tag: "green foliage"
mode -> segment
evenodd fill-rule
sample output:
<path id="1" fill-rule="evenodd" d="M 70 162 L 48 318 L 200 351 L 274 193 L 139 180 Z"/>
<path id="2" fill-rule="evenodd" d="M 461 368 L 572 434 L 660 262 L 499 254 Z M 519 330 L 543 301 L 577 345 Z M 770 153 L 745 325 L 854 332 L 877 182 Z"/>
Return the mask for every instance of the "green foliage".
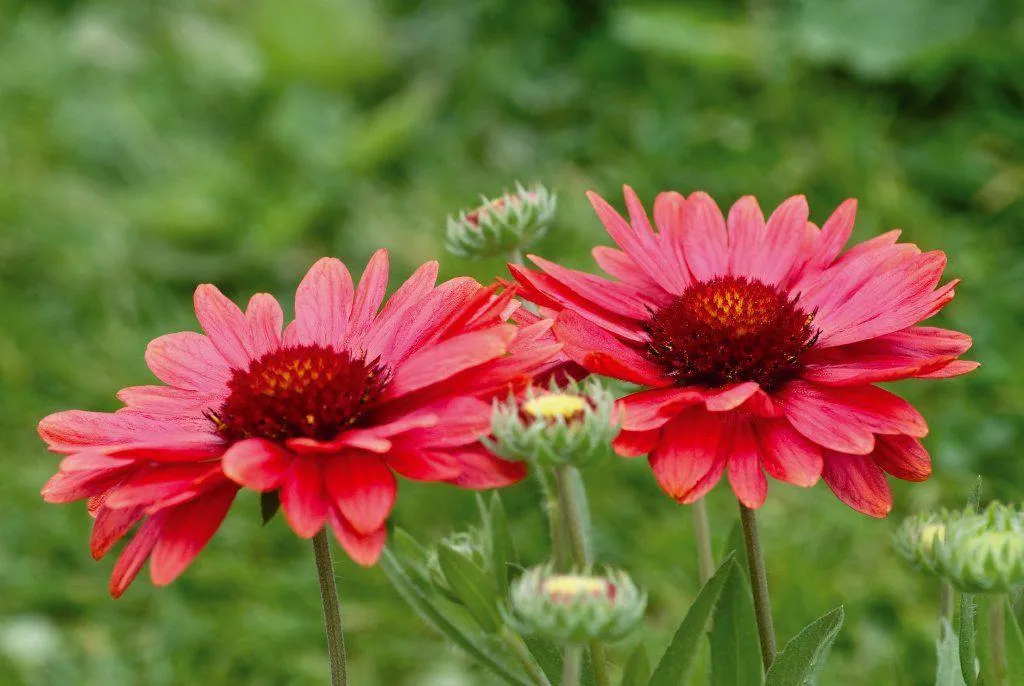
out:
<path id="1" fill-rule="evenodd" d="M 942 619 L 940 638 L 936 640 L 937 656 L 936 686 L 967 686 L 961 670 L 960 657 L 957 639 L 952 627 L 947 619 Z"/>
<path id="2" fill-rule="evenodd" d="M 731 555 L 724 560 L 715 573 L 703 587 L 682 621 L 673 638 L 654 671 L 647 686 L 676 686 L 687 678 L 695 662 L 700 645 L 700 640 L 704 633 L 709 621 L 713 621 L 715 609 L 718 605 L 723 588 L 732 575 L 736 573 L 736 563 Z"/>
<path id="3" fill-rule="evenodd" d="M 304 269 L 322 254 L 339 255 L 357 271 L 377 246 L 392 251 L 392 289 L 424 260 L 441 257 L 445 278 L 468 272 L 483 280 L 506 273 L 500 259 L 474 263 L 443 257 L 444 218 L 520 181 L 540 180 L 559 194 L 558 220 L 534 251 L 590 270 L 589 246 L 609 243 L 582 194 L 591 187 L 622 207 L 617 188 L 627 181 L 648 201 L 665 188 L 709 191 L 723 204 L 755 192 L 766 209 L 791 193 L 805 192 L 818 223 L 846 196 L 861 198 L 855 240 L 895 227 L 923 248 L 948 251 L 950 277 L 964 278 L 955 301 L 933 324 L 970 332 L 983 368 L 963 379 L 898 386 L 928 419 L 935 474 L 926 484 L 894 483 L 896 520 L 911 512 L 959 504 L 964 484 L 982 472 L 997 499 L 1023 500 L 1024 462 L 1010 458 L 1024 441 L 1023 347 L 1024 145 L 1020 124 L 1024 38 L 1019 2 L 964 0 L 640 3 L 357 0 L 164 1 L 0 0 L 0 425 L 5 441 L 0 457 L 0 684 L 52 684 L 321 684 L 326 660 L 311 553 L 278 518 L 261 528 L 259 498 L 245 495 L 193 567 L 169 588 L 152 589 L 144 576 L 116 603 L 105 595 L 112 559 L 94 563 L 88 553 L 89 520 L 83 505 L 45 506 L 37 493 L 59 460 L 44 450 L 33 429 L 40 416 L 63 408 L 114 409 L 116 388 L 154 382 L 141 357 L 148 339 L 196 326 L 189 302 L 195 284 L 213 281 L 238 300 L 259 289 L 288 299 Z M 848 619 L 820 679 L 836 686 L 929 682 L 934 676 L 934 584 L 903 571 L 886 546 L 891 527 L 850 512 L 823 485 L 805 490 L 774 483 L 761 519 L 779 635 L 794 635 L 820 608 L 845 603 Z M 651 592 L 647 645 L 665 646 L 698 589 L 689 514 L 660 492 L 642 461 L 613 460 L 587 474 L 596 558 L 629 569 Z M 380 569 L 365 570 L 340 558 L 338 566 L 354 684 L 499 683 L 411 615 Z M 433 541 L 476 516 L 471 493 L 403 481 L 394 523 Z M 541 559 L 548 540 L 532 483 L 502 492 L 508 522 L 523 559 Z M 725 541 L 736 507 L 724 484 L 708 498 L 716 540 Z M 612 650 L 611 661 L 619 669 L 630 655 Z"/>
<path id="4" fill-rule="evenodd" d="M 779 653 L 769 669 L 766 678 L 766 686 L 807 686 L 815 683 L 816 678 L 834 643 L 844 622 L 844 609 L 839 607 L 818 618 L 801 630 Z"/>
<path id="5" fill-rule="evenodd" d="M 722 589 L 710 634 L 711 658 L 711 686 L 756 686 L 762 683 L 764 678 L 752 598 L 746 576 L 737 564 L 733 564 L 732 569 Z"/>

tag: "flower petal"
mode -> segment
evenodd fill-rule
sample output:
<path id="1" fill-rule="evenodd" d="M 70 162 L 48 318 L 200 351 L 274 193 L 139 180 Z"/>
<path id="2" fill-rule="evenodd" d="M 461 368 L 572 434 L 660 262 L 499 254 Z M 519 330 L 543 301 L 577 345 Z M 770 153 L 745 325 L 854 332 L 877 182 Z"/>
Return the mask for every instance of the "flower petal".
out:
<path id="1" fill-rule="evenodd" d="M 150 573 L 153 583 L 157 586 L 167 585 L 181 574 L 204 547 L 220 526 L 230 507 L 238 490 L 233 483 L 213 490 L 191 501 L 170 509 L 158 540 L 153 548 L 150 563 Z"/>
<path id="2" fill-rule="evenodd" d="M 720 451 L 727 456 L 728 464 L 727 469 L 729 481 L 736 496 L 743 505 L 754 510 L 762 506 L 767 496 L 767 481 L 761 466 L 759 447 L 749 420 L 733 417 L 731 430 L 724 433 Z"/>
<path id="3" fill-rule="evenodd" d="M 741 198 L 730 208 L 727 221 L 729 236 L 729 274 L 741 276 L 756 276 L 756 269 L 758 264 L 761 245 L 765 238 L 765 219 L 756 198 L 748 195 Z"/>
<path id="4" fill-rule="evenodd" d="M 113 598 L 119 598 L 136 577 L 144 564 L 148 559 L 161 534 L 168 512 L 164 511 L 155 514 L 147 518 L 124 549 L 115 564 L 110 581 L 110 593 Z"/>
<path id="5" fill-rule="evenodd" d="M 295 303 L 295 343 L 339 348 L 346 335 L 353 305 L 354 289 L 351 273 L 339 259 L 326 257 L 316 262 L 305 276 L 297 289 Z"/>
<path id="6" fill-rule="evenodd" d="M 814 486 L 820 478 L 823 469 L 822 448 L 799 433 L 785 419 L 769 419 L 754 422 L 754 429 L 760 448 L 760 452 L 765 470 L 775 479 L 803 487 Z"/>
<path id="7" fill-rule="evenodd" d="M 246 317 L 239 308 L 218 289 L 210 284 L 201 284 L 195 291 L 194 302 L 197 318 L 213 346 L 230 366 L 237 369 L 245 369 L 256 354 L 256 349 Z"/>
<path id="8" fill-rule="evenodd" d="M 387 290 L 389 267 L 388 252 L 384 249 L 379 249 L 370 259 L 363 273 L 354 297 L 354 301 L 349 328 L 349 340 L 359 340 L 369 329 L 373 323 Z"/>
<path id="9" fill-rule="evenodd" d="M 931 459 L 927 451 L 919 440 L 909 436 L 897 435 L 893 436 L 878 436 L 875 451 L 871 454 L 875 463 L 885 471 L 895 477 L 906 481 L 919 482 L 927 480 L 931 474 L 932 468 Z"/>
<path id="10" fill-rule="evenodd" d="M 762 242 L 758 252 L 757 278 L 763 283 L 771 285 L 784 283 L 791 273 L 799 255 L 805 237 L 809 211 L 805 196 L 799 195 L 788 199 L 777 208 L 768 220 Z"/>
<path id="11" fill-rule="evenodd" d="M 672 381 L 663 375 L 660 368 L 635 349 L 626 345 L 609 333 L 574 312 L 563 310 L 557 317 L 553 330 L 556 336 L 564 345 L 563 353 L 590 371 L 648 386 L 663 387 L 671 385 Z"/>
<path id="12" fill-rule="evenodd" d="M 683 237 L 683 248 L 687 265 L 695 280 L 704 281 L 725 274 L 728 270 L 729 257 L 727 231 L 724 217 L 714 200 L 705 192 L 695 192 L 686 199 L 683 209 L 683 223 L 685 230 Z"/>
<path id="13" fill-rule="evenodd" d="M 629 431 L 645 431 L 660 428 L 674 416 L 687 407 L 704 402 L 705 394 L 700 388 L 668 388 L 643 391 L 626 396 L 619 401 L 623 411 L 622 428 Z"/>
<path id="14" fill-rule="evenodd" d="M 162 336 L 149 343 L 145 355 L 145 360 L 151 371 L 162 381 L 177 388 L 222 397 L 227 395 L 227 385 L 232 373 L 230 366 L 205 335 L 193 332 L 180 332 Z"/>
<path id="15" fill-rule="evenodd" d="M 667 494 L 683 504 L 692 503 L 704 495 L 714 484 L 708 485 L 705 477 L 712 477 L 709 481 L 717 481 L 725 465 L 719 454 L 719 447 L 723 431 L 723 422 L 719 415 L 695 407 L 687 410 L 677 416 L 662 429 L 657 445 L 649 457 L 649 462 L 660 486 Z"/>
<path id="16" fill-rule="evenodd" d="M 887 516 L 892 506 L 892 492 L 884 473 L 868 456 L 847 454 L 831 451 L 825 451 L 822 478 L 840 500 L 855 510 L 873 517 L 880 518 Z"/>
<path id="17" fill-rule="evenodd" d="M 353 561 L 361 566 L 368 567 L 375 565 L 386 543 L 386 528 L 382 527 L 375 531 L 365 534 L 358 532 L 344 517 L 336 508 L 331 508 L 328 517 L 329 524 L 339 543 Z"/>
<path id="18" fill-rule="evenodd" d="M 318 458 L 301 457 L 297 456 L 292 462 L 291 468 L 285 477 L 280 490 L 281 507 L 285 517 L 292 529 L 302 538 L 310 538 L 322 528 L 326 520 L 329 508 L 329 497 L 325 489 Z"/>
<path id="19" fill-rule="evenodd" d="M 271 295 L 264 293 L 258 293 L 251 297 L 247 306 L 245 316 L 251 332 L 254 359 L 280 348 L 281 344 L 283 321 L 283 313 L 279 302 Z"/>
<path id="20" fill-rule="evenodd" d="M 397 483 L 391 471 L 379 457 L 365 454 L 353 453 L 326 459 L 323 465 L 324 479 L 333 504 L 359 534 L 370 535 L 384 526 L 397 497 Z"/>
<path id="21" fill-rule="evenodd" d="M 96 512 L 90 539 L 90 551 L 93 558 L 99 561 L 144 515 L 143 508 L 132 508 L 118 509 L 101 506 Z"/>
<path id="22" fill-rule="evenodd" d="M 641 457 L 647 455 L 656 447 L 661 432 L 660 428 L 646 431 L 633 431 L 621 430 L 613 442 L 613 448 L 618 455 L 625 458 Z"/>
<path id="23" fill-rule="evenodd" d="M 457 476 L 448 480 L 448 482 L 467 489 L 480 490 L 505 487 L 521 481 L 527 475 L 527 466 L 523 463 L 504 460 L 492 454 L 479 444 L 448 451 L 458 464 L 460 470 Z"/>
<path id="24" fill-rule="evenodd" d="M 274 443 L 263 439 L 256 438 L 237 442 L 230 446 L 223 456 L 221 464 L 224 474 L 236 483 L 260 492 L 272 491 L 280 488 L 285 478 L 293 456 Z"/>

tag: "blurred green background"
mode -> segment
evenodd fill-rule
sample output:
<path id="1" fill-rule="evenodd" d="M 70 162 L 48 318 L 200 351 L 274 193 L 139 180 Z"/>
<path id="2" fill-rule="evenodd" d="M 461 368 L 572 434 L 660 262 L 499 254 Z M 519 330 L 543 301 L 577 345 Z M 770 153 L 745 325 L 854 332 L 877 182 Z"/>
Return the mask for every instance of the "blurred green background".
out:
<path id="1" fill-rule="evenodd" d="M 559 225 L 536 251 L 590 269 L 589 245 L 609 242 L 582 195 L 592 187 L 621 206 L 620 185 L 629 182 L 649 201 L 659 189 L 709 190 L 723 205 L 754 192 L 768 209 L 791 193 L 807 193 L 817 222 L 848 195 L 861 198 L 857 239 L 902 226 L 906 239 L 949 254 L 949 276 L 965 279 L 939 323 L 974 334 L 981 370 L 963 379 L 899 387 L 930 419 L 936 477 L 923 485 L 896 484 L 897 505 L 889 521 L 872 521 L 838 504 L 823 484 L 808 492 L 774 483 L 761 517 L 778 630 L 784 641 L 813 617 L 843 602 L 849 617 L 822 681 L 826 684 L 928 684 L 933 678 L 937 588 L 901 568 L 889 548 L 889 534 L 906 512 L 963 501 L 975 473 L 983 473 L 994 496 L 1020 500 L 1024 475 L 1018 449 L 1024 434 L 1024 16 L 1015 0 L 738 0 L 653 4 L 542 0 L 388 0 L 0 1 L 0 510 L 0 684 L 323 684 L 326 656 L 311 552 L 278 520 L 261 530 L 256 499 L 241 497 L 227 523 L 185 576 L 165 590 L 142 579 L 117 603 L 105 595 L 112 561 L 91 562 L 84 505 L 44 506 L 37 492 L 59 461 L 44 450 L 33 429 L 40 416 L 64 408 L 114 409 L 117 388 L 151 381 L 141 356 L 148 340 L 164 332 L 195 328 L 190 295 L 197 282 L 215 282 L 239 301 L 263 289 L 288 299 L 308 264 L 325 253 L 342 257 L 357 271 L 376 247 L 391 249 L 394 286 L 424 260 L 441 257 L 444 275 L 471 273 L 484 280 L 505 272 L 501 260 L 473 264 L 441 256 L 444 216 L 519 181 L 542 180 L 560 193 Z M 620 460 L 589 474 L 600 560 L 630 568 L 651 593 L 647 642 L 656 657 L 698 588 L 689 513 L 661 494 L 644 464 Z M 491 683 L 410 614 L 377 571 L 338 563 L 354 683 L 430 686 Z M 423 539 L 435 539 L 474 515 L 471 493 L 405 483 L 393 521 Z M 536 560 L 547 544 L 532 482 L 505 493 L 519 545 Z M 716 537 L 723 542 L 736 513 L 726 487 L 710 495 Z"/>

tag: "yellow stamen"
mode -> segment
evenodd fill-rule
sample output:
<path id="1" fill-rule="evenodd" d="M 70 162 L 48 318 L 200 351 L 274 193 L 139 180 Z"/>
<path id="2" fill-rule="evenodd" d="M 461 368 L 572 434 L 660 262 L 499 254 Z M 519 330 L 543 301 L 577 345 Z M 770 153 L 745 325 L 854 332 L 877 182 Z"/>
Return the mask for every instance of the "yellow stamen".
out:
<path id="1" fill-rule="evenodd" d="M 554 420 L 561 418 L 567 421 L 583 413 L 588 405 L 587 399 L 579 396 L 561 393 L 547 394 L 530 399 L 523 404 L 522 409 L 528 416 L 549 420 Z"/>

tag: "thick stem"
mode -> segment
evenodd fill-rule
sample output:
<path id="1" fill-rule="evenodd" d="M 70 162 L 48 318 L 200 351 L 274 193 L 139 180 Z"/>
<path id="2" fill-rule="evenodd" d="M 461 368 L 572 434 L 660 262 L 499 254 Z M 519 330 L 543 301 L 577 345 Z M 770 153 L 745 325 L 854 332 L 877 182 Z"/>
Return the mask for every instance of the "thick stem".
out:
<path id="1" fill-rule="evenodd" d="M 582 656 L 583 654 L 581 645 L 573 645 L 566 646 L 563 659 L 563 674 L 561 686 L 579 686 L 581 675 Z"/>
<path id="2" fill-rule="evenodd" d="M 697 548 L 699 575 L 702 584 L 706 583 L 714 574 L 715 566 L 706 500 L 702 498 L 692 505 L 692 516 Z"/>
<path id="3" fill-rule="evenodd" d="M 523 256 L 522 252 L 520 248 L 516 247 L 511 250 L 509 254 L 509 262 L 518 265 L 522 266 L 524 263 Z"/>
<path id="4" fill-rule="evenodd" d="M 763 663 L 766 671 L 774 661 L 776 654 L 776 644 L 764 560 L 758 533 L 755 512 L 740 503 L 741 519 L 752 585 L 754 605 Z"/>
<path id="5" fill-rule="evenodd" d="M 555 468 L 555 480 L 562 513 L 562 520 L 566 531 L 575 565 L 580 568 L 586 568 L 589 564 L 587 546 L 583 529 L 579 503 L 575 493 L 570 475 L 574 468 L 570 466 L 563 466 Z M 598 640 L 588 642 L 596 686 L 611 686 L 607 666 L 607 658 L 603 644 Z"/>
<path id="6" fill-rule="evenodd" d="M 324 527 L 312 539 L 323 608 L 324 620 L 329 656 L 332 686 L 345 686 L 347 682 L 345 649 L 339 603 L 327 533 Z"/>
<path id="7" fill-rule="evenodd" d="M 569 475 L 573 467 L 567 466 L 555 467 L 555 476 L 558 498 L 561 503 L 561 511 L 563 523 L 567 534 L 573 559 L 577 567 L 586 568 L 589 563 L 587 552 L 587 547 L 580 514 L 579 507 Z"/>
<path id="8" fill-rule="evenodd" d="M 511 653 L 524 669 L 534 686 L 551 686 L 550 682 L 531 654 L 521 637 L 507 626 L 502 626 L 499 636 Z"/>
<path id="9" fill-rule="evenodd" d="M 944 579 L 940 583 L 940 614 L 941 618 L 947 620 L 952 627 L 954 616 L 954 591 L 950 582 Z"/>
<path id="10" fill-rule="evenodd" d="M 989 623 L 989 635 L 992 669 L 996 682 L 995 686 L 1009 686 L 1005 634 L 1006 636 L 1006 622 L 1005 613 L 1006 599 L 1001 595 L 993 596 L 990 612 Z"/>
<path id="11" fill-rule="evenodd" d="M 565 529 L 561 512 L 562 508 L 557 494 L 551 483 L 548 475 L 543 467 L 536 466 L 534 470 L 543 492 L 549 521 L 553 560 L 556 571 L 565 572 L 569 570 L 571 563 L 565 533 Z"/>

